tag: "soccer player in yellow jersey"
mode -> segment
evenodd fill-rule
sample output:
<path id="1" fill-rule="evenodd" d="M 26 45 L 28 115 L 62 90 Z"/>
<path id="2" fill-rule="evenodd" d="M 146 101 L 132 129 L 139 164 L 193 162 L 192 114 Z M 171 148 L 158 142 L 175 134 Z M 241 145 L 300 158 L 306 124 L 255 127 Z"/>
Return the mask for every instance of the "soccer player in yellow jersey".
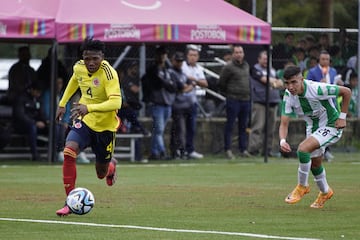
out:
<path id="1" fill-rule="evenodd" d="M 121 96 L 119 80 L 117 73 L 104 58 L 104 51 L 105 47 L 103 42 L 87 38 L 82 45 L 82 60 L 78 61 L 73 67 L 73 74 L 60 101 L 56 115 L 56 120 L 61 120 L 65 110 L 65 105 L 74 93 L 80 88 L 81 93 L 81 97 L 78 103 L 75 103 L 71 111 L 71 117 L 74 121 L 66 140 L 64 151 L 63 174 L 63 180 L 66 196 L 75 188 L 76 176 L 76 158 L 78 153 L 87 147 L 91 147 L 96 157 L 96 161 L 95 166 L 98 179 L 106 178 L 107 185 L 111 186 L 115 183 L 116 177 L 116 160 L 112 158 L 115 141 L 115 134 L 120 123 L 120 121 L 117 116 L 117 111 L 121 106 Z M 55 213 L 59 216 L 65 216 L 71 213 L 70 208 L 66 205 Z"/>

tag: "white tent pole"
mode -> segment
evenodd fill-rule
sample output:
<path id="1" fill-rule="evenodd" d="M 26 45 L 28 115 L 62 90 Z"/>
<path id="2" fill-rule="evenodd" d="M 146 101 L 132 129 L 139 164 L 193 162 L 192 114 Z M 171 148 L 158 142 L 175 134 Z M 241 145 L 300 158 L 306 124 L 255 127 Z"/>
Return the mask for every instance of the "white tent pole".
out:
<path id="1" fill-rule="evenodd" d="M 131 46 L 128 45 L 120 55 L 117 59 L 113 65 L 113 68 L 116 69 L 120 64 L 129 51 L 130 51 L 131 47 Z"/>
<path id="2" fill-rule="evenodd" d="M 225 63 L 227 62 L 222 59 L 218 57 L 215 57 L 214 60 L 224 65 L 227 64 Z"/>
<path id="3" fill-rule="evenodd" d="M 257 1 L 258 0 L 252 0 L 252 15 L 255 16 L 256 16 Z"/>
<path id="4" fill-rule="evenodd" d="M 226 99 L 224 96 L 208 88 L 201 88 L 203 89 L 208 93 L 211 95 L 212 95 L 217 98 L 223 101 L 227 100 Z M 219 75 L 208 69 L 200 65 L 201 69 L 207 74 L 217 79 L 219 79 Z M 226 63 L 225 60 L 224 62 Z"/>
<path id="5" fill-rule="evenodd" d="M 267 22 L 270 24 L 272 24 L 272 0 L 267 0 Z"/>

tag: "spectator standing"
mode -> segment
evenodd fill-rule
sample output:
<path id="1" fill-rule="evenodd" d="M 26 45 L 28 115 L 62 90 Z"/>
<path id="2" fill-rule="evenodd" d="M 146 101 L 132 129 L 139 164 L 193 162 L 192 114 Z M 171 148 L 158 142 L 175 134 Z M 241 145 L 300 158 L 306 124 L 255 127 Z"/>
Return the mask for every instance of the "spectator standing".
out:
<path id="1" fill-rule="evenodd" d="M 30 66 L 30 62 L 31 56 L 30 50 L 28 46 L 23 46 L 18 48 L 18 62 L 11 66 L 8 74 L 9 82 L 9 87 L 7 93 L 7 99 L 10 104 L 18 98 L 19 96 L 24 95 L 31 85 L 37 81 L 36 71 Z"/>
<path id="2" fill-rule="evenodd" d="M 222 57 L 223 60 L 227 63 L 231 62 L 232 60 L 232 51 L 229 49 L 225 51 Z"/>
<path id="3" fill-rule="evenodd" d="M 251 130 L 249 140 L 248 152 L 252 155 L 258 154 L 260 150 L 264 149 L 264 144 L 268 147 L 268 152 L 269 156 L 272 156 L 272 144 L 278 109 L 278 107 L 280 100 L 280 94 L 279 89 L 282 89 L 283 85 L 282 80 L 276 78 L 276 73 L 275 69 L 271 68 L 269 77 L 270 85 L 268 102 L 269 100 L 269 111 L 267 116 L 266 113 L 266 97 L 267 85 L 266 87 L 267 79 L 267 61 L 268 57 L 266 51 L 260 51 L 258 58 L 258 63 L 253 66 L 250 71 L 251 78 L 252 98 L 251 126 Z M 264 143 L 264 139 L 265 119 L 268 118 L 268 130 L 269 128 L 268 142 Z"/>
<path id="4" fill-rule="evenodd" d="M 325 169 L 322 163 L 322 157 L 325 147 L 335 143 L 341 138 L 343 132 L 343 128 L 346 127 L 346 117 L 352 92 L 347 88 L 342 86 L 332 85 L 325 83 L 309 81 L 304 79 L 299 68 L 295 66 L 291 66 L 285 69 L 284 75 L 286 92 L 283 99 L 283 108 L 279 130 L 280 146 L 281 151 L 287 153 L 291 152 L 291 148 L 285 139 L 288 135 L 288 129 L 291 116 L 295 113 L 306 121 L 306 139 L 301 142 L 298 147 L 297 152 L 299 163 L 297 178 L 297 185 L 291 193 L 285 199 L 285 203 L 294 204 L 300 201 L 304 195 L 310 192 L 310 188 L 308 182 L 308 178 L 311 170 L 314 177 L 316 184 L 320 191 L 317 198 L 310 206 L 312 208 L 323 208 L 326 201 L 330 199 L 334 193 L 327 181 Z M 334 100 L 339 96 L 343 97 L 343 103 L 339 114 Z"/>
<path id="5" fill-rule="evenodd" d="M 335 68 L 336 69 L 338 73 L 344 71 L 342 70 L 346 67 L 346 63 L 345 61 L 342 57 L 341 49 L 339 46 L 335 45 L 334 45 L 330 47 L 329 52 L 331 59 L 331 66 Z"/>
<path id="6" fill-rule="evenodd" d="M 306 62 L 306 67 L 308 71 L 310 69 L 314 66 L 311 66 L 311 60 L 315 59 L 316 60 L 316 64 L 317 64 L 319 59 L 320 51 L 317 46 L 314 46 L 309 49 L 308 49 L 307 53 Z"/>
<path id="7" fill-rule="evenodd" d="M 232 51 L 232 59 L 228 64 L 224 66 L 221 72 L 219 82 L 219 90 L 226 98 L 226 122 L 224 132 L 224 148 L 227 159 L 233 159 L 234 155 L 232 151 L 232 135 L 233 129 L 236 119 L 238 119 L 238 148 L 241 156 L 245 157 L 250 156 L 247 150 L 247 143 L 248 135 L 246 131 L 248 124 L 250 114 L 251 106 L 250 74 L 250 68 L 248 63 L 244 59 L 245 54 L 242 46 L 234 45 Z"/>
<path id="8" fill-rule="evenodd" d="M 145 136 L 149 136 L 150 134 L 143 126 L 138 119 L 139 111 L 142 107 L 142 104 L 140 103 L 139 96 L 140 86 L 139 88 L 140 80 L 138 70 L 138 64 L 136 61 L 132 61 L 128 66 L 123 77 L 121 79 L 121 87 L 123 91 L 123 97 L 122 106 L 120 110 L 118 111 L 118 115 L 122 121 L 127 120 L 130 124 L 130 132 L 135 133 L 140 133 Z M 147 161 L 142 157 L 142 139 L 135 139 L 135 161 L 145 162 Z"/>
<path id="9" fill-rule="evenodd" d="M 307 52 L 307 58 L 309 58 L 313 57 L 318 60 L 319 59 L 320 51 L 318 47 L 317 46 L 313 46 L 309 48 Z"/>
<path id="10" fill-rule="evenodd" d="M 350 83 L 350 76 L 353 74 L 357 74 L 357 57 L 355 56 L 351 58 L 350 58 L 347 64 L 344 68 L 341 73 L 342 79 L 344 83 L 344 85 L 349 85 Z"/>
<path id="11" fill-rule="evenodd" d="M 50 103 L 51 105 L 50 96 L 51 77 L 52 61 L 51 56 L 52 48 L 50 48 L 49 47 L 47 56 L 43 59 L 41 64 L 37 70 L 37 76 L 39 84 L 39 85 L 42 89 L 42 92 L 41 101 L 45 112 L 44 113 L 47 119 L 51 119 L 50 112 Z M 60 87 L 66 86 L 69 75 L 66 70 L 65 66 L 63 64 L 59 59 L 55 62 L 57 63 L 56 68 L 56 88 Z M 56 89 L 58 93 L 59 93 L 65 89 Z M 57 84 L 62 81 L 62 84 Z"/>
<path id="12" fill-rule="evenodd" d="M 294 52 L 291 58 L 295 65 L 300 67 L 302 72 L 305 71 L 306 67 L 306 54 L 304 49 L 302 48 L 295 48 Z"/>
<path id="13" fill-rule="evenodd" d="M 123 98 L 122 107 L 118 113 L 119 117 L 126 119 L 131 123 L 131 132 L 136 133 L 141 133 L 148 137 L 149 133 L 138 120 L 138 112 L 142 107 L 139 97 L 140 87 L 140 80 L 138 70 L 138 64 L 136 61 L 132 61 L 127 68 L 123 77 L 121 81 L 121 86 L 124 94 Z"/>
<path id="14" fill-rule="evenodd" d="M 172 66 L 170 69 L 170 74 L 172 78 L 178 85 L 175 100 L 172 106 L 172 117 L 171 140 L 170 142 L 172 158 L 175 159 L 182 159 L 186 158 L 185 150 L 186 142 L 186 132 L 187 128 L 191 126 L 193 117 L 192 112 L 193 108 L 193 104 L 191 92 L 196 85 L 197 84 L 186 77 L 182 70 L 182 65 L 185 58 L 184 54 L 181 52 L 176 52 L 172 58 Z"/>
<path id="15" fill-rule="evenodd" d="M 289 32 L 284 35 L 284 41 L 274 46 L 273 53 L 273 60 L 274 68 L 278 69 L 282 68 L 283 64 L 289 59 L 291 58 L 293 54 L 295 49 L 294 42 L 294 33 Z"/>
<path id="16" fill-rule="evenodd" d="M 310 69 L 314 67 L 318 64 L 318 58 L 316 58 L 312 56 L 306 59 L 307 60 L 306 63 L 307 68 L 303 71 L 303 75 L 307 80 L 307 76 L 308 74 Z"/>
<path id="17" fill-rule="evenodd" d="M 325 51 L 329 51 L 330 49 L 330 39 L 328 34 L 326 33 L 321 33 L 318 40 L 318 47 L 320 51 L 325 50 Z"/>
<path id="18" fill-rule="evenodd" d="M 295 47 L 298 48 L 306 49 L 306 42 L 305 38 L 302 38 L 298 39 L 298 40 Z"/>
<path id="19" fill-rule="evenodd" d="M 358 48 L 358 44 L 357 40 L 351 39 L 350 34 L 349 36 L 345 29 L 340 29 L 339 38 L 339 45 L 341 49 L 343 59 L 346 61 L 353 56 L 357 54 Z"/>
<path id="20" fill-rule="evenodd" d="M 164 141 L 164 131 L 167 123 L 171 116 L 171 107 L 174 101 L 177 88 L 175 82 L 171 79 L 169 71 L 166 64 L 168 54 L 166 49 L 162 45 L 156 48 L 155 57 L 155 61 L 153 65 L 148 68 L 145 75 L 142 79 L 144 101 L 150 102 L 151 113 L 153 120 L 153 127 L 151 143 L 151 153 L 148 160 L 170 159 L 167 152 Z"/>
<path id="21" fill-rule="evenodd" d="M 304 36 L 305 42 L 305 48 L 304 48 L 307 54 L 310 55 L 309 53 L 310 49 L 312 49 L 314 47 L 318 49 L 317 42 L 315 38 L 312 34 L 307 34 Z"/>
<path id="22" fill-rule="evenodd" d="M 336 78 L 337 74 L 337 73 L 336 69 L 330 66 L 330 54 L 326 51 L 322 50 L 324 51 L 321 51 L 319 57 L 319 61 L 317 65 L 309 70 L 307 77 L 307 79 L 319 82 L 323 82 L 333 84 L 343 85 L 341 78 Z"/>
<path id="23" fill-rule="evenodd" d="M 23 94 L 17 96 L 17 97 L 13 102 L 13 124 L 15 132 L 22 134 L 26 134 L 28 136 L 32 158 L 33 161 L 39 160 L 40 157 L 37 148 L 37 138 L 39 133 L 47 134 L 48 128 L 43 112 L 40 101 L 41 91 L 40 87 L 36 83 L 32 83 Z"/>
<path id="24" fill-rule="evenodd" d="M 347 68 L 357 69 L 357 65 L 358 63 L 357 59 L 357 55 L 353 55 L 355 56 L 352 56 L 347 60 L 346 65 Z"/>
<path id="25" fill-rule="evenodd" d="M 351 89 L 352 95 L 351 100 L 349 106 L 349 117 L 358 117 L 358 93 L 358 75 L 355 73 L 354 73 L 350 75 L 349 85 L 346 85 Z"/>
<path id="26" fill-rule="evenodd" d="M 186 59 L 183 63 L 182 70 L 190 81 L 192 81 L 195 86 L 191 92 L 193 105 L 192 116 L 192 124 L 187 128 L 186 135 L 186 151 L 189 158 L 200 159 L 204 157 L 203 154 L 199 153 L 195 151 L 194 142 L 195 137 L 196 133 L 196 125 L 198 106 L 198 101 L 196 93 L 196 88 L 204 87 L 208 87 L 208 83 L 206 79 L 203 71 L 200 65 L 197 63 L 199 59 L 199 54 L 200 50 L 198 46 L 190 45 L 187 49 Z"/>

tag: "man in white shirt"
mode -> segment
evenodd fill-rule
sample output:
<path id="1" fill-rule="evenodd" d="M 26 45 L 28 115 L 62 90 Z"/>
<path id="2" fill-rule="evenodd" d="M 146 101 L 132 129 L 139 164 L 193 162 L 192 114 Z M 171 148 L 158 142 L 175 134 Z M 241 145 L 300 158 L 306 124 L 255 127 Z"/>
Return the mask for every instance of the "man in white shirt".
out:
<path id="1" fill-rule="evenodd" d="M 199 59 L 199 48 L 193 45 L 190 45 L 187 50 L 187 61 L 183 61 L 182 70 L 195 87 L 194 88 L 191 93 L 191 97 L 193 102 L 192 125 L 187 127 L 186 138 L 186 144 L 185 148 L 188 155 L 188 158 L 192 158 L 197 159 L 203 158 L 203 154 L 196 152 L 194 146 L 194 141 L 196 130 L 197 106 L 198 102 L 197 101 L 196 91 L 196 87 L 207 87 L 208 83 L 206 79 L 203 71 L 201 67 L 197 63 Z"/>

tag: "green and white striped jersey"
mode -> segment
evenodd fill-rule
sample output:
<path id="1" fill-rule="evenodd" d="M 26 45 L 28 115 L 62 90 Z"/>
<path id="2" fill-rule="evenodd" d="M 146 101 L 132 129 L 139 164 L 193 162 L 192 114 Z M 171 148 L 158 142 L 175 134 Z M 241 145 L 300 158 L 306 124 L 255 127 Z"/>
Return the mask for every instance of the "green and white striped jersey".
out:
<path id="1" fill-rule="evenodd" d="M 335 127 L 335 121 L 338 119 L 339 113 L 336 106 L 336 98 L 339 93 L 339 87 L 335 85 L 307 80 L 304 80 L 304 91 L 302 95 L 293 95 L 286 89 L 283 99 L 282 106 L 282 115 L 288 116 L 290 117 L 296 115 L 303 118 L 306 122 L 307 128 L 312 128 L 311 132 L 313 132 L 320 127 L 328 126 L 331 127 Z"/>

